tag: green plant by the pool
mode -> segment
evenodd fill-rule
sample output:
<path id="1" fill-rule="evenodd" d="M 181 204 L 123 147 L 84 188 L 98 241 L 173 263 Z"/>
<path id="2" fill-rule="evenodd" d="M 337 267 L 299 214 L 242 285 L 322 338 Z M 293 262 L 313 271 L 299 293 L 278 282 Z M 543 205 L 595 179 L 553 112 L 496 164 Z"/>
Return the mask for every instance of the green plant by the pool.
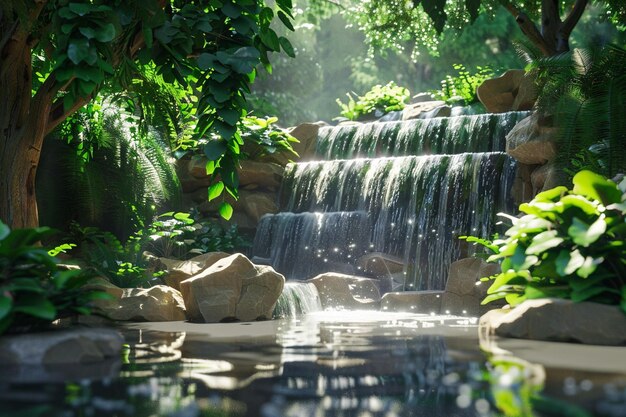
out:
<path id="1" fill-rule="evenodd" d="M 410 95 L 408 89 L 397 85 L 392 81 L 385 85 L 376 85 L 363 96 L 359 96 L 355 98 L 349 93 L 347 94 L 348 100 L 345 104 L 339 99 L 335 100 L 341 109 L 340 115 L 350 120 L 356 120 L 364 116 L 373 115 L 379 117 L 392 111 L 398 111 L 403 109 Z"/>
<path id="2" fill-rule="evenodd" d="M 626 178 L 618 184 L 590 171 L 581 171 L 573 177 L 573 189 L 561 186 L 538 194 L 531 202 L 520 205 L 521 217 L 500 214 L 511 221 L 512 225 L 505 233 L 504 238 L 490 241 L 470 236 L 461 238 L 483 245 L 493 252 L 488 261 L 501 263 L 501 273 L 489 278 L 493 280 L 483 304 L 503 298 L 511 305 L 516 305 L 527 299 L 551 297 L 570 299 L 576 302 L 589 301 L 620 306 L 626 314 Z"/>

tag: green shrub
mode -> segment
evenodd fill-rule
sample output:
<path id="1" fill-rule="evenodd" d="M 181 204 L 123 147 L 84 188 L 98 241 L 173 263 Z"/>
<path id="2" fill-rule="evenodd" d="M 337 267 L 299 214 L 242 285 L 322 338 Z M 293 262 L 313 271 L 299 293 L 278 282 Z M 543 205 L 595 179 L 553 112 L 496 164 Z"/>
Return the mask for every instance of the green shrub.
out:
<path id="1" fill-rule="evenodd" d="M 476 90 L 485 80 L 494 77 L 494 70 L 487 66 L 483 67 L 477 66 L 477 71 L 472 75 L 462 64 L 456 64 L 452 67 L 457 71 L 457 75 L 447 75 L 445 79 L 441 81 L 441 89 L 430 91 L 436 99 L 448 102 L 457 102 L 459 97 L 463 99 L 466 105 L 470 105 L 479 101 L 477 95 Z"/>
<path id="2" fill-rule="evenodd" d="M 81 287 L 92 277 L 81 270 L 60 271 L 58 267 L 58 260 L 36 243 L 53 234 L 51 229 L 44 227 L 32 229 L 17 229 L 12 231 L 0 221 L 0 333 L 24 331 L 45 327 L 55 320 L 73 314 L 90 314 L 89 302 L 96 299 L 107 298 L 106 294 L 93 291 L 84 291 Z M 56 250 L 66 250 L 67 246 Z"/>
<path id="3" fill-rule="evenodd" d="M 237 226 L 233 224 L 228 228 L 224 228 L 219 224 L 213 221 L 195 219 L 190 213 L 174 212 L 168 212 L 157 217 L 154 222 L 144 230 L 137 233 L 135 237 L 142 251 L 147 250 L 157 256 L 181 259 L 188 259 L 203 253 L 219 251 L 229 252 L 249 246 L 249 242 L 238 234 Z"/>
<path id="4" fill-rule="evenodd" d="M 345 105 L 340 99 L 335 100 L 341 109 L 340 115 L 350 120 L 356 120 L 362 117 L 374 115 L 376 117 L 380 117 L 387 113 L 404 109 L 406 103 L 410 95 L 408 89 L 398 86 L 392 81 L 385 85 L 376 85 L 368 92 L 363 96 L 358 96 L 356 101 L 350 93 L 347 94 L 348 101 Z"/>
<path id="5" fill-rule="evenodd" d="M 503 298 L 511 305 L 516 305 L 527 299 L 550 297 L 570 299 L 574 301 L 591 301 L 620 306 L 626 314 L 626 178 L 619 185 L 591 171 L 582 171 L 574 176 L 572 191 L 562 186 L 540 193 L 531 202 L 520 205 L 520 210 L 525 214 L 519 218 L 505 215 L 512 223 L 504 238 L 489 242 L 473 237 L 462 237 L 487 247 L 495 253 L 487 259 L 491 262 L 501 262 L 501 273 L 495 276 L 483 304 Z"/>
<path id="6" fill-rule="evenodd" d="M 299 156 L 293 149 L 291 144 L 300 142 L 284 130 L 279 128 L 276 124 L 278 121 L 278 117 L 267 117 L 265 118 L 253 116 L 248 116 L 243 118 L 240 126 L 241 135 L 245 142 L 257 145 L 254 153 L 243 155 L 247 159 L 254 159 L 265 155 L 283 152 L 296 156 Z"/>

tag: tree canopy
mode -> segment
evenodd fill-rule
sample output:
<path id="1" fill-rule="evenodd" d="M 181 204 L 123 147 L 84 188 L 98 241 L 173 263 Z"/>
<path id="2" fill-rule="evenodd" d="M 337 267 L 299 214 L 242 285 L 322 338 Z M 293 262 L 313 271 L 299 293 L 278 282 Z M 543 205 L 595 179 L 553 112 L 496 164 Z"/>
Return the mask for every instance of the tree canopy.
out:
<path id="1" fill-rule="evenodd" d="M 475 21 L 480 14 L 493 15 L 498 7 L 504 7 L 514 18 L 522 32 L 543 55 L 550 56 L 569 49 L 569 37 L 590 1 L 586 0 L 420 0 L 406 1 L 402 0 L 362 1 L 343 0 L 333 3 L 342 8 L 344 12 L 366 35 L 369 43 L 375 47 L 390 47 L 397 50 L 403 50 L 405 41 L 412 41 L 430 51 L 435 51 L 439 35 L 447 28 L 461 29 Z M 607 7 L 609 19 L 622 24 L 626 21 L 626 3 L 620 0 L 594 0 Z M 419 49 L 414 49 L 414 57 L 419 53 Z"/>
<path id="2" fill-rule="evenodd" d="M 238 182 L 235 167 L 243 141 L 237 130 L 238 123 L 246 113 L 246 94 L 260 64 L 271 70 L 268 53 L 284 51 L 291 56 L 295 54 L 289 41 L 275 32 L 270 25 L 276 19 L 292 30 L 292 0 L 277 0 L 270 5 L 262 0 L 6 0 L 0 3 L 0 90 L 3 96 L 0 109 L 0 219 L 14 227 L 37 226 L 37 216 L 34 191 L 34 181 L 44 138 L 69 116 L 90 101 L 101 91 L 141 91 L 135 85 L 151 73 L 151 80 L 183 90 L 191 96 L 187 109 L 195 118 L 195 138 L 208 138 L 205 151 L 210 161 L 206 170 L 217 175 L 216 188 L 236 195 Z M 146 95 L 134 94 L 136 100 L 150 100 Z"/>

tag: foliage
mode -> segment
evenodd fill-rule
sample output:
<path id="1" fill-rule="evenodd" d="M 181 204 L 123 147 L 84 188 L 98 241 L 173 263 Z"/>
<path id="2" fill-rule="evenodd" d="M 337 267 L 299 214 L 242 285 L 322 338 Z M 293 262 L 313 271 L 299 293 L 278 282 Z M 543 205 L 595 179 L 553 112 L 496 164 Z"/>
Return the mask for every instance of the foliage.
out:
<path id="1" fill-rule="evenodd" d="M 145 256 L 146 250 L 155 256 L 179 259 L 188 259 L 203 253 L 218 251 L 231 252 L 249 246 L 249 242 L 239 235 L 235 224 L 225 229 L 216 222 L 198 219 L 196 215 L 180 212 L 167 212 L 155 217 L 153 221 L 135 232 L 123 243 L 113 234 L 94 227 L 80 227 L 77 223 L 72 224 L 67 240 L 77 243 L 77 255 L 87 266 L 119 287 L 125 288 L 144 287 L 158 283 L 164 272 L 153 269 L 149 259 Z"/>
<path id="2" fill-rule="evenodd" d="M 46 154 L 42 161 L 42 174 L 38 186 L 42 223 L 65 229 L 70 220 L 112 231 L 121 239 L 126 239 L 130 231 L 150 220 L 157 209 L 167 203 L 175 204 L 180 198 L 181 189 L 163 132 L 150 128 L 144 129 L 140 127 L 138 118 L 112 103 L 94 101 L 67 120 L 60 132 L 61 138 L 52 138 L 46 146 Z"/>
<path id="3" fill-rule="evenodd" d="M 51 132 L 60 122 L 90 101 L 101 91 L 109 93 L 132 91 L 145 98 L 145 91 L 137 87 L 136 81 L 146 81 L 146 73 L 152 71 L 151 81 L 194 94 L 192 113 L 195 121 L 194 136 L 198 141 L 213 132 L 220 135 L 220 146 L 213 148 L 209 171 L 231 194 L 237 195 L 236 166 L 243 140 L 236 129 L 247 108 L 245 97 L 260 65 L 271 71 L 269 53 L 283 51 L 290 56 L 295 56 L 291 43 L 272 28 L 272 23 L 279 19 L 289 30 L 293 30 L 292 0 L 277 0 L 269 5 L 263 0 L 226 1 L 204 0 L 189 2 L 177 0 L 141 0 L 124 1 L 56 0 L 43 2 L 38 0 L 11 0 L 0 3 L 0 45 L 3 55 L 0 85 L 12 85 L 6 77 L 9 66 L 22 61 L 20 57 L 6 55 L 15 51 L 29 51 L 36 61 L 45 61 L 32 86 L 33 93 L 18 98 L 22 103 L 14 107 L 28 109 L 32 100 L 45 111 L 18 115 L 30 119 L 23 124 L 42 125 L 41 135 Z M 32 60 L 24 60 L 23 74 L 31 74 Z M 20 137 L 11 136 L 6 140 L 21 141 Z"/>
<path id="4" fill-rule="evenodd" d="M 502 272 L 496 276 L 483 303 L 505 298 L 509 304 L 516 305 L 527 299 L 550 297 L 565 298 L 575 301 L 589 301 L 618 305 L 626 312 L 626 179 L 618 185 L 591 171 L 582 171 L 574 176 L 572 191 L 562 186 L 540 193 L 529 203 L 522 204 L 519 209 L 526 214 L 519 218 L 502 215 L 511 220 L 512 225 L 505 233 L 505 238 L 496 240 L 488 247 L 496 253 L 487 259 L 491 262 L 501 261 Z"/>
<path id="5" fill-rule="evenodd" d="M 86 267 L 92 269 L 96 274 L 105 278 L 118 287 L 125 288 L 146 287 L 156 281 L 161 274 L 149 272 L 147 262 L 143 257 L 142 253 L 131 244 L 124 245 L 114 234 L 101 230 L 96 227 L 82 227 L 76 223 L 71 223 L 67 239 L 76 243 L 77 247 L 76 257 L 80 259 Z"/>
<path id="6" fill-rule="evenodd" d="M 146 250 L 159 257 L 164 257 L 180 259 L 188 259 L 203 253 L 220 251 L 231 252 L 249 246 L 248 242 L 238 234 L 236 224 L 225 229 L 216 222 L 197 219 L 191 213 L 175 212 L 169 212 L 160 215 L 145 229 L 135 235 L 135 245 L 139 245 L 142 251 Z"/>
<path id="7" fill-rule="evenodd" d="M 36 243 L 54 233 L 50 228 L 21 229 L 11 230 L 0 221 L 0 334 L 6 331 L 22 331 L 46 326 L 56 319 L 75 313 L 90 314 L 89 302 L 105 297 L 102 293 L 85 291 L 80 288 L 92 277 L 79 270 L 60 271 L 58 267 L 58 260 Z M 66 246 L 55 249 L 58 251 L 68 249 Z"/>
<path id="8" fill-rule="evenodd" d="M 494 71 L 488 66 L 482 67 L 478 66 L 476 72 L 472 74 L 461 64 L 456 64 L 452 66 L 458 74 L 454 76 L 447 75 L 445 79 L 441 81 L 441 89 L 432 91 L 435 98 L 448 102 L 457 101 L 459 97 L 463 99 L 466 105 L 470 105 L 479 101 L 477 96 L 476 89 L 484 80 L 494 77 Z"/>
<path id="9" fill-rule="evenodd" d="M 537 74 L 541 92 L 538 103 L 539 108 L 542 112 L 555 115 L 555 124 L 558 128 L 559 154 L 557 162 L 571 177 L 578 170 L 589 169 L 609 177 L 626 171 L 626 122 L 622 110 L 626 105 L 626 48 L 615 45 L 580 49 L 549 59 L 541 58 L 531 62 L 529 68 Z"/>
<path id="10" fill-rule="evenodd" d="M 340 99 L 335 100 L 341 109 L 340 115 L 351 120 L 356 120 L 363 117 L 371 116 L 380 117 L 389 112 L 402 110 L 410 95 L 406 88 L 398 86 L 392 81 L 385 85 L 376 85 L 363 96 L 358 96 L 356 101 L 350 93 L 347 94 L 348 101 L 345 105 Z"/>
<path id="11" fill-rule="evenodd" d="M 367 43 L 378 49 L 390 49 L 400 52 L 410 52 L 415 61 L 424 50 L 436 54 L 441 34 L 446 30 L 459 31 L 471 26 L 481 14 L 493 16 L 500 7 L 508 11 L 518 23 L 523 34 L 543 49 L 546 56 L 554 55 L 560 46 L 555 44 L 549 33 L 545 34 L 538 31 L 533 19 L 538 22 L 543 13 L 550 13 L 548 9 L 541 10 L 543 6 L 554 3 L 537 0 L 524 1 L 482 0 L 405 0 L 361 1 L 345 0 L 338 2 L 343 6 L 342 10 L 349 20 L 365 34 Z M 559 21 L 558 34 L 567 40 L 580 15 L 571 11 L 580 9 L 573 6 L 578 3 L 584 7 L 584 3 L 576 0 L 560 0 L 557 4 L 557 14 L 550 17 L 550 21 Z M 597 2 L 607 6 L 607 18 L 624 25 L 626 16 L 626 4 L 617 0 L 601 0 Z M 558 15 L 558 11 L 563 11 L 565 16 Z"/>
<path id="12" fill-rule="evenodd" d="M 298 143 L 298 140 L 287 132 L 276 125 L 278 121 L 278 117 L 268 117 L 264 118 L 253 116 L 249 116 L 242 119 L 242 125 L 240 128 L 242 135 L 246 142 L 257 145 L 254 152 L 244 155 L 246 159 L 255 159 L 263 156 L 281 152 L 287 153 L 297 157 L 298 155 L 293 149 L 291 143 Z"/>

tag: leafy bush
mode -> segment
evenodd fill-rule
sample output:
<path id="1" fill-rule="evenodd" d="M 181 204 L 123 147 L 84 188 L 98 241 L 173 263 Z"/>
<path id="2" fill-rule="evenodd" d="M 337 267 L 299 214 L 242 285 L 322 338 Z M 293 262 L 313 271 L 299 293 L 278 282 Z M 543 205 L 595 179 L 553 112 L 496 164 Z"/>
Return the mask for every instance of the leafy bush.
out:
<path id="1" fill-rule="evenodd" d="M 74 313 L 90 314 L 89 304 L 92 300 L 108 297 L 100 292 L 82 290 L 81 288 L 91 276 L 79 270 L 60 271 L 58 267 L 58 260 L 36 244 L 53 233 L 51 229 L 44 227 L 32 229 L 17 229 L 12 231 L 0 221 L 0 334 L 7 331 L 11 332 L 24 331 L 47 326 L 53 321 Z"/>
<path id="2" fill-rule="evenodd" d="M 494 70 L 487 66 L 482 67 L 477 66 L 477 72 L 471 74 L 462 64 L 456 64 L 452 66 L 456 71 L 458 75 L 447 75 L 445 79 L 441 81 L 441 90 L 435 90 L 431 91 L 435 98 L 441 100 L 448 102 L 456 101 L 460 97 L 464 99 L 466 106 L 479 101 L 477 95 L 476 90 L 485 80 L 494 77 Z"/>
<path id="3" fill-rule="evenodd" d="M 335 100 L 341 109 L 340 115 L 350 120 L 356 120 L 362 117 L 373 115 L 376 117 L 380 117 L 389 112 L 402 110 L 410 95 L 408 89 L 398 86 L 392 81 L 385 85 L 376 85 L 368 92 L 363 96 L 358 96 L 356 100 L 349 92 L 347 95 L 349 101 L 345 104 L 339 99 Z"/>
<path id="4" fill-rule="evenodd" d="M 154 221 L 131 235 L 123 245 L 113 234 L 94 227 L 81 227 L 76 224 L 71 225 L 69 239 L 78 244 L 79 255 L 86 265 L 118 287 L 126 288 L 145 287 L 159 283 L 164 271 L 155 271 L 151 268 L 149 260 L 143 255 L 146 250 L 156 256 L 180 259 L 188 259 L 199 254 L 216 251 L 228 252 L 249 246 L 249 242 L 238 234 L 236 224 L 225 229 L 216 222 L 196 219 L 189 213 L 169 212 L 156 217 Z"/>
<path id="5" fill-rule="evenodd" d="M 606 304 L 619 305 L 626 314 L 626 178 L 619 185 L 591 171 L 582 171 L 574 176 L 572 191 L 562 186 L 540 193 L 531 202 L 522 204 L 519 209 L 526 214 L 519 218 L 505 215 L 512 223 L 504 238 L 489 242 L 471 237 L 463 238 L 486 246 L 495 253 L 487 259 L 491 262 L 501 262 L 502 272 L 494 277 L 483 304 L 503 298 L 511 305 L 516 305 L 527 299 L 550 297 L 565 298 L 575 301 L 592 301 Z"/>
<path id="6" fill-rule="evenodd" d="M 237 226 L 233 224 L 229 228 L 225 229 L 216 222 L 196 219 L 189 213 L 180 213 L 169 212 L 158 216 L 154 222 L 144 230 L 135 235 L 136 243 L 140 245 L 142 251 L 146 250 L 160 257 L 168 257 L 180 259 L 187 259 L 204 253 L 218 251 L 230 252 L 250 245 L 237 231 Z"/>
<path id="7" fill-rule="evenodd" d="M 299 156 L 293 149 L 291 144 L 300 142 L 287 132 L 276 125 L 278 121 L 278 117 L 268 117 L 264 118 L 253 116 L 243 117 L 240 129 L 242 137 L 246 143 L 251 143 L 256 145 L 254 153 L 247 153 L 243 156 L 247 159 L 254 159 L 265 155 L 283 152 L 296 156 Z"/>

